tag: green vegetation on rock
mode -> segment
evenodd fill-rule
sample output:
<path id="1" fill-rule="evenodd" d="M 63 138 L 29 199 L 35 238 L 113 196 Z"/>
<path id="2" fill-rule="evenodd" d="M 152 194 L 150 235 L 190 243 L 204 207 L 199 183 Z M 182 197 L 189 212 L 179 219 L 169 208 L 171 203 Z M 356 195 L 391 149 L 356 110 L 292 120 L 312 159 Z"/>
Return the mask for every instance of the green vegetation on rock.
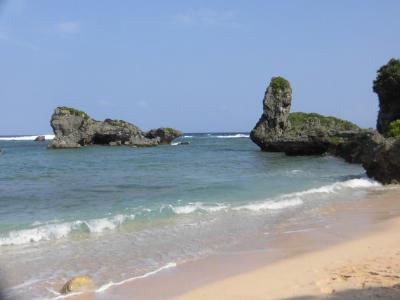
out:
<path id="1" fill-rule="evenodd" d="M 69 112 L 70 114 L 82 117 L 85 119 L 89 119 L 90 118 L 88 114 L 83 111 L 75 109 L 70 107 L 62 106 L 63 107 L 59 107 L 59 109 L 64 110 L 70 111 Z"/>
<path id="2" fill-rule="evenodd" d="M 378 71 L 377 79 L 373 83 L 373 88 L 374 92 L 391 97 L 396 97 L 398 100 L 400 96 L 400 60 L 392 58 L 387 64 L 381 67 Z"/>
<path id="3" fill-rule="evenodd" d="M 398 120 L 393 121 L 389 124 L 388 133 L 389 136 L 394 137 L 399 137 L 400 135 L 400 119 L 396 119 Z"/>
<path id="4" fill-rule="evenodd" d="M 320 127 L 322 128 L 340 130 L 358 130 L 359 128 L 358 126 L 348 121 L 339 119 L 331 116 L 324 116 L 316 113 L 312 113 L 294 112 L 295 113 L 290 113 L 288 118 L 291 125 L 291 129 L 295 131 L 299 131 L 303 129 L 307 124 L 314 123 L 319 123 Z"/>
<path id="5" fill-rule="evenodd" d="M 164 130 L 168 133 L 172 134 L 176 132 L 176 130 L 172 128 L 166 127 L 168 128 L 164 128 Z"/>
<path id="6" fill-rule="evenodd" d="M 278 76 L 279 77 L 274 77 L 271 81 L 270 86 L 272 87 L 272 91 L 275 96 L 279 91 L 283 91 L 289 89 L 291 89 L 289 81 L 288 82 L 285 78 Z"/>

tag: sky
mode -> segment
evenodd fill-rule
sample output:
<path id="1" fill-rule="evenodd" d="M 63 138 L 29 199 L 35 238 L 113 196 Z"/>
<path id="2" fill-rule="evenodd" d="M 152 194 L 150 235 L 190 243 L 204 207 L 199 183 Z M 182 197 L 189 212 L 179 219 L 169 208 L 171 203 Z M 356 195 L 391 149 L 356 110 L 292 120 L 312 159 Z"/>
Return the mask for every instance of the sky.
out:
<path id="1" fill-rule="evenodd" d="M 71 106 L 85 111 L 94 118 L 100 120 L 107 118 L 121 119 L 131 122 L 145 130 L 163 126 L 174 127 L 186 132 L 251 131 L 262 112 L 262 99 L 271 77 L 281 75 L 289 80 L 293 90 L 292 111 L 316 112 L 350 120 L 363 127 L 375 127 L 378 104 L 377 96 L 372 92 L 372 84 L 378 68 L 393 57 L 400 58 L 400 1 L 394 0 L 269 1 L 265 0 L 199 1 L 184 0 L 180 1 L 42 0 L 0 0 L 0 135 L 52 133 L 49 121 L 56 106 Z"/>

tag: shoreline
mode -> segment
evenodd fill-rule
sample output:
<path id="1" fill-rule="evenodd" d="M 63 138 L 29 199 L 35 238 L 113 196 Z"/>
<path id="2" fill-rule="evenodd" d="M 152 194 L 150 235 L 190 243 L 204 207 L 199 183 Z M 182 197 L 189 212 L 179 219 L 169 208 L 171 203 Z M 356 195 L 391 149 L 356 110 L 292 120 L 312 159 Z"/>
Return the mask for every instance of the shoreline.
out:
<path id="1" fill-rule="evenodd" d="M 337 291 L 341 288 L 329 283 L 317 290 L 310 282 L 315 282 L 314 277 L 321 277 L 318 282 L 327 276 L 329 272 L 335 272 L 334 268 L 330 270 L 324 270 L 324 263 L 334 266 L 330 258 L 338 253 L 343 253 L 343 260 L 348 254 L 348 260 L 363 254 L 361 245 L 375 241 L 383 241 L 378 244 L 386 249 L 390 248 L 390 241 L 400 229 L 400 193 L 400 189 L 390 189 L 368 195 L 367 199 L 356 201 L 326 204 L 320 211 L 321 217 L 327 222 L 309 228 L 294 230 L 290 226 L 282 229 L 283 235 L 271 237 L 269 246 L 274 245 L 273 249 L 269 249 L 267 245 L 255 247 L 239 251 L 219 255 L 215 255 L 199 260 L 182 263 L 177 266 L 142 279 L 129 281 L 118 286 L 114 286 L 103 293 L 87 293 L 82 295 L 67 297 L 71 299 L 116 299 L 121 300 L 134 298 L 139 299 L 169 299 L 173 298 L 182 299 L 280 299 L 287 297 L 315 294 L 319 297 L 328 295 L 329 289 Z M 321 269 L 314 273 L 309 271 L 311 265 L 317 264 L 314 269 Z M 291 278 L 289 274 L 295 274 L 302 280 Z M 399 249 L 400 239 L 393 239 Z M 300 287 L 294 290 L 287 287 L 291 285 Z M 292 265 L 299 266 L 293 270 Z M 349 285 L 351 281 L 343 281 Z"/>
<path id="2" fill-rule="evenodd" d="M 193 290 L 180 296 L 175 299 L 279 299 L 372 299 L 380 298 L 389 299 L 400 299 L 400 238 L 399 234 L 400 226 L 400 218 L 397 211 L 395 216 L 372 225 L 370 231 L 350 240 L 320 250 L 308 252 L 278 261 L 270 265 L 261 267 L 255 270 L 224 279 Z M 394 201 L 400 199 L 400 193 L 396 192 L 390 195 Z"/>

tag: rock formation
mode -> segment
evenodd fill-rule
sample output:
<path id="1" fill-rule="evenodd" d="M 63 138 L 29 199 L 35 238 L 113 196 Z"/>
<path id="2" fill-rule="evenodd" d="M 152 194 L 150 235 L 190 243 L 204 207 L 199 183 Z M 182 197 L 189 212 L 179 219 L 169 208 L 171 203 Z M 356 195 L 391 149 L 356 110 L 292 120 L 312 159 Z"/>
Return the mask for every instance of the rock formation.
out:
<path id="1" fill-rule="evenodd" d="M 328 117 L 313 113 L 309 114 L 301 113 L 289 113 L 291 93 L 291 88 L 284 88 L 288 96 L 284 98 L 275 97 L 273 78 L 268 88 L 263 101 L 264 112 L 250 135 L 251 139 L 264 151 L 283 152 L 289 155 L 317 155 L 327 153 L 340 157 L 351 163 L 359 163 L 366 169 L 367 175 L 385 184 L 392 183 L 400 183 L 400 138 L 386 138 L 375 130 L 362 129 L 349 122 L 332 117 Z"/>
<path id="2" fill-rule="evenodd" d="M 288 118 L 290 110 L 292 98 L 292 91 L 289 82 L 285 79 L 281 77 L 273 77 L 270 84 L 267 88 L 263 101 L 263 113 L 260 119 L 252 133 L 255 138 L 262 137 L 266 135 L 271 136 L 280 136 L 288 128 Z"/>
<path id="3" fill-rule="evenodd" d="M 172 128 L 159 128 L 157 129 L 153 129 L 149 131 L 146 133 L 146 137 L 150 139 L 154 139 L 159 138 L 159 143 L 162 144 L 169 144 L 175 139 L 178 137 L 182 136 L 184 134 L 180 131 Z"/>
<path id="4" fill-rule="evenodd" d="M 84 112 L 68 107 L 57 107 L 51 118 L 51 123 L 55 136 L 54 140 L 49 144 L 48 148 L 78 148 L 82 146 L 98 144 L 114 146 L 121 145 L 138 146 L 142 147 L 147 146 L 155 146 L 160 144 L 160 137 L 156 136 L 152 138 L 146 136 L 146 134 L 133 124 L 120 120 L 115 120 L 107 119 L 103 121 L 97 121 L 93 119 Z"/>
<path id="5" fill-rule="evenodd" d="M 344 140 L 331 150 L 330 153 L 342 158 L 351 163 L 358 163 L 362 165 L 366 171 L 367 175 L 384 184 L 400 184 L 400 138 L 386 138 L 375 130 L 362 130 L 360 133 L 348 139 Z"/>
<path id="6" fill-rule="evenodd" d="M 38 136 L 33 140 L 36 141 L 40 142 L 45 141 L 45 136 Z"/>
<path id="7" fill-rule="evenodd" d="M 74 292 L 79 292 L 88 291 L 92 289 L 93 287 L 93 280 L 88 276 L 78 276 L 69 280 L 62 288 L 60 292 L 62 294 L 66 294 Z"/>
<path id="8" fill-rule="evenodd" d="M 373 90 L 378 94 L 379 100 L 379 110 L 377 124 L 377 130 L 382 134 L 387 135 L 389 124 L 397 119 L 400 119 L 400 60 L 395 59 L 391 59 L 387 64 L 381 67 L 378 71 L 377 79 L 373 82 Z"/>
<path id="9" fill-rule="evenodd" d="M 266 91 L 263 101 L 263 114 L 253 130 L 251 132 L 250 137 L 263 151 L 284 152 L 289 155 L 316 155 L 324 153 L 337 144 L 340 140 L 349 138 L 361 131 L 357 126 L 349 122 L 332 117 L 327 117 L 317 114 L 294 113 L 290 114 L 290 110 L 292 97 L 291 95 L 292 91 L 289 82 L 281 77 L 274 77 Z M 287 82 L 285 84 L 276 85 L 277 78 L 282 82 Z"/>

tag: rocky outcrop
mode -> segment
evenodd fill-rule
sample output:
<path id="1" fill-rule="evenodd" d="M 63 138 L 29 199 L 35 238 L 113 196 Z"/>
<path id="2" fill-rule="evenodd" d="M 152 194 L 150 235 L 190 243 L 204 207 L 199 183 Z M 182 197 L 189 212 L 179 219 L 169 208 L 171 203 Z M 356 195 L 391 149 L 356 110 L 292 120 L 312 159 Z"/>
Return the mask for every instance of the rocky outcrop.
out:
<path id="1" fill-rule="evenodd" d="M 387 135 L 389 124 L 394 121 L 400 118 L 400 60 L 396 59 L 391 59 L 387 64 L 381 67 L 378 71 L 377 77 L 373 84 L 373 89 L 377 94 L 379 98 L 379 110 L 377 122 L 377 130 L 382 134 Z"/>
<path id="2" fill-rule="evenodd" d="M 71 279 L 66 283 L 65 284 L 60 291 L 61 294 L 67 294 L 71 293 L 76 292 L 90 291 L 93 287 L 93 281 L 91 277 L 87 276 L 78 276 Z"/>
<path id="3" fill-rule="evenodd" d="M 367 175 L 385 184 L 392 183 L 400 183 L 400 138 L 386 138 L 375 130 L 369 130 L 361 129 L 352 123 L 332 117 L 328 117 L 317 114 L 291 113 L 275 103 L 276 99 L 272 99 L 268 94 L 274 92 L 269 85 L 263 103 L 264 109 L 263 114 L 250 135 L 251 139 L 264 151 L 284 152 L 288 155 L 318 155 L 326 153 L 341 157 L 351 163 L 359 163 L 366 169 Z M 287 123 L 283 130 L 276 130 L 277 120 L 287 119 Z M 269 112 L 270 109 L 275 109 L 279 112 Z M 268 105 L 267 101 L 271 101 L 275 105 Z M 271 120 L 268 116 L 277 116 Z M 291 104 L 284 103 L 285 108 Z M 281 115 L 283 111 L 287 117 Z"/>
<path id="4" fill-rule="evenodd" d="M 274 77 L 267 89 L 263 101 L 263 113 L 260 119 L 250 134 L 250 138 L 264 151 L 279 152 L 284 152 L 289 155 L 316 155 L 325 153 L 335 146 L 338 142 L 352 137 L 360 131 L 358 127 L 350 122 L 331 117 L 324 116 L 314 113 L 309 114 L 303 113 L 290 113 L 291 102 L 292 100 L 290 84 L 283 77 Z M 282 82 L 287 82 L 285 84 L 276 85 L 277 78 Z"/>
<path id="5" fill-rule="evenodd" d="M 37 136 L 34 140 L 34 141 L 41 142 L 45 141 L 46 140 L 45 136 Z"/>
<path id="6" fill-rule="evenodd" d="M 149 146 L 155 146 L 160 144 L 160 137 L 151 138 L 147 137 L 145 132 L 141 131 L 138 127 L 130 123 L 120 120 L 115 120 L 107 119 L 103 121 L 97 121 L 93 119 L 84 112 L 68 107 L 58 107 L 53 114 L 51 120 L 51 126 L 53 129 L 55 137 L 48 147 L 56 149 L 61 148 L 78 148 L 82 146 L 93 145 L 108 145 L 113 146 L 122 145 L 142 147 Z"/>
<path id="7" fill-rule="evenodd" d="M 152 129 L 146 133 L 146 137 L 150 139 L 154 139 L 158 138 L 160 144 L 169 144 L 175 139 L 183 135 L 184 134 L 180 131 L 172 128 L 160 128 L 156 129 Z"/>
<path id="8" fill-rule="evenodd" d="M 292 98 L 292 91 L 289 82 L 285 79 L 281 77 L 273 77 L 270 84 L 266 90 L 263 101 L 263 113 L 260 119 L 251 133 L 251 139 L 257 143 L 259 140 L 262 145 L 265 137 L 274 137 L 282 135 L 288 126 L 288 118 L 290 110 Z"/>
<path id="9" fill-rule="evenodd" d="M 331 151 L 332 154 L 340 157 L 351 163 L 359 163 L 364 167 L 368 176 L 373 178 L 384 184 L 400 184 L 400 139 L 396 138 L 386 138 L 375 130 L 362 130 L 361 132 L 350 139 L 344 141 Z"/>

